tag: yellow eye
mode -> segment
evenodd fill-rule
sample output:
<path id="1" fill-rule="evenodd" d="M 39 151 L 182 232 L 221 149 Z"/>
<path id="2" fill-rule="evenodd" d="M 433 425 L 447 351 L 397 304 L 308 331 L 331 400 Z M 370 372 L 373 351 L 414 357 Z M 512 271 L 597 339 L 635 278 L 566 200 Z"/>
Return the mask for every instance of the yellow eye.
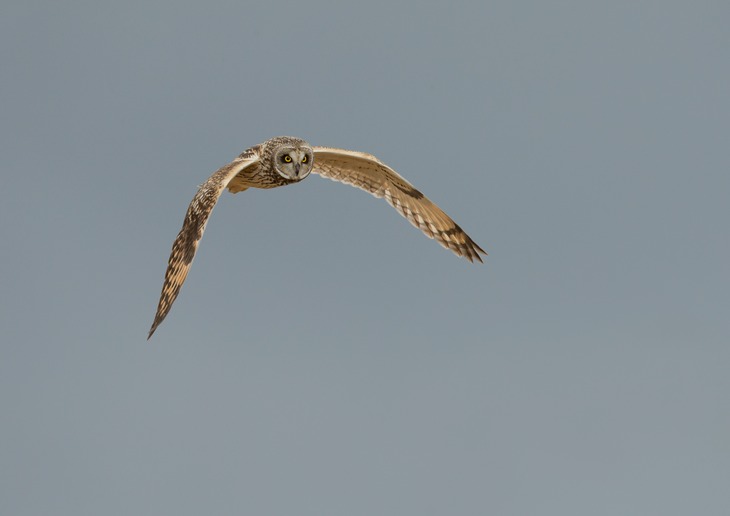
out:
<path id="1" fill-rule="evenodd" d="M 306 163 L 308 159 L 306 155 L 302 158 L 302 162 L 301 160 L 302 163 Z"/>
<path id="2" fill-rule="evenodd" d="M 292 159 L 290 155 L 286 155 L 283 157 L 283 161 L 286 163 L 291 163 L 292 161 Z"/>

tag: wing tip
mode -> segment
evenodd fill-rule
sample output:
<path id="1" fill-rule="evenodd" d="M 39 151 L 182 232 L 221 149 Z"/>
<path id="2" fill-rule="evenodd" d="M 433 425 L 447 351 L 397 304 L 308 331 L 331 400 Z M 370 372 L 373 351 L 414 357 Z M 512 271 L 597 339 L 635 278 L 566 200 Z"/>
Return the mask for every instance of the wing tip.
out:
<path id="1" fill-rule="evenodd" d="M 474 263 L 476 261 L 483 264 L 484 261 L 481 255 L 482 254 L 487 257 L 488 253 L 482 249 L 479 245 L 469 238 L 467 242 L 462 246 L 456 250 L 456 254 L 465 257 L 470 263 Z"/>
<path id="2" fill-rule="evenodd" d="M 165 318 L 167 314 L 162 314 L 158 312 L 157 314 L 156 312 L 155 318 L 152 324 L 148 333 L 147 340 L 149 341 L 152 336 L 155 332 L 156 330 Z"/>

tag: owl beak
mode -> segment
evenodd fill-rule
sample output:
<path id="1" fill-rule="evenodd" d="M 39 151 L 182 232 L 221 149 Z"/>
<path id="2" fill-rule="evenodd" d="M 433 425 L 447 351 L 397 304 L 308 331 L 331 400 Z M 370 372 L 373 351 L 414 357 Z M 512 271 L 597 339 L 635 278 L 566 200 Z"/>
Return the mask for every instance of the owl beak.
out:
<path id="1" fill-rule="evenodd" d="M 299 177 L 300 167 L 301 169 L 301 164 L 297 163 L 294 167 L 295 175 L 297 177 Z"/>

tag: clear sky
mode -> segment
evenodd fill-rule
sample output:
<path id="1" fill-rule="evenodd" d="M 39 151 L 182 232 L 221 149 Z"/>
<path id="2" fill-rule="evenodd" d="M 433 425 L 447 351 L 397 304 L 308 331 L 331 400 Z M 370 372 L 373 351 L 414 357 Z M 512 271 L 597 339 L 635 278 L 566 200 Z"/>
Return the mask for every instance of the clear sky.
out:
<path id="1" fill-rule="evenodd" d="M 10 0 L 0 8 L 1 119 L 0 263 L 0 514 L 7 515 L 436 515 L 726 515 L 730 513 L 730 65 L 730 5 L 726 2 L 544 1 L 452 2 L 68 2 Z M 170 247 L 198 184 L 246 148 L 280 133 L 376 154 L 442 207 L 489 253 L 484 265 L 467 263 L 423 236 L 380 199 L 316 176 L 290 188 L 223 195 L 209 223 L 192 271 L 172 311 L 149 343 L 145 339 L 154 315 Z"/>

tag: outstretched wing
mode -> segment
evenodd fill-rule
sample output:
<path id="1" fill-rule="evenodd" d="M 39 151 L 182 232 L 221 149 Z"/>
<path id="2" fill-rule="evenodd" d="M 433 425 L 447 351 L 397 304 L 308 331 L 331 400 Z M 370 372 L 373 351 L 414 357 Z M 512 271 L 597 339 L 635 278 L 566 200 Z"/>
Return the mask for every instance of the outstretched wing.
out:
<path id="1" fill-rule="evenodd" d="M 487 254 L 446 214 L 412 185 L 392 169 L 372 155 L 360 152 L 324 147 L 314 147 L 313 172 L 327 178 L 357 187 L 379 198 L 384 197 L 388 203 L 428 237 L 436 240 L 443 246 L 472 262 L 476 260 L 483 262 L 480 253 Z"/>
<path id="2" fill-rule="evenodd" d="M 234 161 L 218 170 L 203 184 L 199 188 L 188 208 L 183 225 L 173 244 L 155 317 L 148 335 L 148 340 L 169 312 L 186 278 L 211 213 L 223 190 L 236 175 L 246 168 L 257 163 L 259 158 L 255 151 L 251 150 L 242 154 Z"/>

